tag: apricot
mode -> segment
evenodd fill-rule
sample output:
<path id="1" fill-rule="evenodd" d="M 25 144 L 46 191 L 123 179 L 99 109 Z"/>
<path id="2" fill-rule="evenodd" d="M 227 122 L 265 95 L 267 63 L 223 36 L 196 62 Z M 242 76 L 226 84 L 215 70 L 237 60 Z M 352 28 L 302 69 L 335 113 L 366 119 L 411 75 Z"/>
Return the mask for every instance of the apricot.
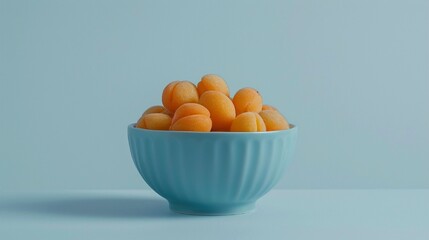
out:
<path id="1" fill-rule="evenodd" d="M 166 114 L 170 116 L 172 116 L 171 112 L 169 111 L 164 107 L 159 105 L 154 105 L 156 106 L 153 106 L 147 109 L 142 115 L 144 115 L 152 113 L 162 113 Z"/>
<path id="2" fill-rule="evenodd" d="M 266 126 L 267 131 L 285 130 L 289 129 L 289 124 L 286 119 L 286 118 L 281 115 L 278 111 L 272 110 L 264 110 L 259 113 L 259 114 L 262 118 L 263 119 Z"/>
<path id="3" fill-rule="evenodd" d="M 185 103 L 198 103 L 198 92 L 196 86 L 192 83 L 188 81 L 174 81 L 167 85 L 164 89 L 162 95 L 162 102 L 165 108 L 169 110 L 170 112 L 174 113 L 178 107 Z"/>
<path id="4" fill-rule="evenodd" d="M 197 85 L 197 90 L 200 97 L 204 92 L 211 90 L 216 91 L 218 91 L 224 93 L 225 95 L 229 97 L 229 89 L 226 83 L 223 78 L 217 75 L 213 74 L 207 74 L 202 77 L 200 81 Z"/>
<path id="5" fill-rule="evenodd" d="M 262 111 L 265 110 L 273 110 L 278 111 L 276 108 L 270 105 L 262 105 Z"/>
<path id="6" fill-rule="evenodd" d="M 233 121 L 231 125 L 230 131 L 233 132 L 262 132 L 266 131 L 266 127 L 264 122 L 260 115 L 258 113 L 252 112 L 244 112 L 237 116 Z"/>
<path id="7" fill-rule="evenodd" d="M 191 131 L 206 132 L 210 132 L 210 131 L 212 127 L 212 120 L 206 115 L 198 114 L 194 114 L 196 115 L 191 115 L 183 117 L 175 121 L 175 123 L 171 125 L 171 126 L 170 130 L 179 131 Z"/>
<path id="8" fill-rule="evenodd" d="M 238 115 L 244 112 L 260 112 L 262 109 L 262 98 L 258 91 L 252 88 L 242 88 L 237 92 L 233 98 L 233 102 L 236 110 L 236 114 Z"/>
<path id="9" fill-rule="evenodd" d="M 141 128 L 153 130 L 168 130 L 170 127 L 172 118 L 168 115 L 163 113 L 150 113 L 142 116 L 141 117 L 136 124 L 136 128 Z"/>
<path id="10" fill-rule="evenodd" d="M 228 131 L 230 128 L 232 122 L 236 116 L 234 105 L 230 98 L 224 94 L 218 91 L 209 90 L 205 92 L 200 96 L 199 103 L 208 109 L 210 113 L 210 117 L 212 121 L 212 131 Z"/>
<path id="11" fill-rule="evenodd" d="M 184 117 L 192 115 L 204 115 L 210 118 L 210 113 L 208 109 L 201 105 L 196 103 L 185 103 L 178 108 L 175 113 L 172 120 L 172 124 L 173 124 L 178 120 Z"/>

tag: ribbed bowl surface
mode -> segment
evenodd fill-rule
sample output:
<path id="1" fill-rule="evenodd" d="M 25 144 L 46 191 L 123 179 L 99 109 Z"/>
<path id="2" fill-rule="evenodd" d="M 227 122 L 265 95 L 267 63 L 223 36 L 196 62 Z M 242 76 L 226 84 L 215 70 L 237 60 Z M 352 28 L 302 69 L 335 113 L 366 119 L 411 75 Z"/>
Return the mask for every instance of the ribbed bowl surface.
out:
<path id="1" fill-rule="evenodd" d="M 128 137 L 132 158 L 139 172 L 148 185 L 160 195 L 169 201 L 171 209 L 183 213 L 216 215 L 241 213 L 253 210 L 256 201 L 270 190 L 280 179 L 286 166 L 291 159 L 294 151 L 297 135 L 297 127 L 293 126 L 288 130 L 256 133 L 218 132 L 202 133 L 196 132 L 156 131 L 135 128 L 133 123 L 128 128 Z"/>

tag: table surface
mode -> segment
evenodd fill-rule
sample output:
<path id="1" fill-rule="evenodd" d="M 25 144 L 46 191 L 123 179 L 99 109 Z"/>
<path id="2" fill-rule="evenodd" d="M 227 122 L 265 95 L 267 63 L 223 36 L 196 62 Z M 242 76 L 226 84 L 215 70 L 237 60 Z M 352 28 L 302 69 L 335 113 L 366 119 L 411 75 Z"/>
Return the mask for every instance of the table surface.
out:
<path id="1" fill-rule="evenodd" d="M 4 192 L 0 193 L 0 239 L 209 239 L 361 239 L 429 239 L 429 189 L 423 190 L 273 190 L 258 201 L 256 211 L 248 214 L 228 216 L 194 216 L 178 214 L 170 211 L 167 202 L 152 191 L 144 190 L 65 191 L 34 193 L 22 193 Z"/>

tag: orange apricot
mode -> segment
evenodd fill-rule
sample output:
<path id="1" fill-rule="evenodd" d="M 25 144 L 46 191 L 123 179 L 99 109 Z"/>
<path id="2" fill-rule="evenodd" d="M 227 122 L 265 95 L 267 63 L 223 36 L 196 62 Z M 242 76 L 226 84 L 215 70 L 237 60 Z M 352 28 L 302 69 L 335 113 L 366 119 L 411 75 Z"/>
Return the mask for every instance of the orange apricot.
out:
<path id="1" fill-rule="evenodd" d="M 265 110 L 271 110 L 278 111 L 276 108 L 270 105 L 262 105 L 262 111 Z"/>
<path id="2" fill-rule="evenodd" d="M 174 113 L 178 107 L 185 103 L 198 103 L 198 92 L 196 86 L 192 83 L 188 81 L 174 81 L 167 85 L 164 89 L 162 95 L 162 102 L 165 108 L 169 110 L 170 112 Z"/>
<path id="3" fill-rule="evenodd" d="M 242 88 L 237 92 L 233 98 L 233 102 L 236 110 L 236 114 L 238 115 L 244 112 L 260 112 L 262 109 L 262 98 L 258 91 L 252 88 Z"/>
<path id="4" fill-rule="evenodd" d="M 170 116 L 172 116 L 171 112 L 169 112 L 165 107 L 158 105 L 154 105 L 156 106 L 149 107 L 142 115 L 150 114 L 151 113 L 162 113 L 166 114 Z"/>
<path id="5" fill-rule="evenodd" d="M 200 96 L 206 91 L 212 90 L 221 92 L 225 94 L 225 95 L 229 97 L 229 89 L 226 83 L 223 78 L 217 75 L 213 74 L 207 74 L 202 77 L 200 81 L 197 85 L 197 88 L 199 96 Z"/>
<path id="6" fill-rule="evenodd" d="M 232 122 L 235 118 L 236 115 L 234 105 L 230 98 L 224 94 L 218 91 L 209 90 L 205 92 L 200 96 L 199 103 L 208 109 L 210 113 L 210 117 L 212 121 L 212 131 L 229 131 Z"/>
<path id="7" fill-rule="evenodd" d="M 136 128 L 141 128 L 153 130 L 168 130 L 170 127 L 172 118 L 168 115 L 163 113 L 150 113 L 142 116 L 141 117 L 136 124 Z"/>
<path id="8" fill-rule="evenodd" d="M 281 115 L 278 111 L 272 110 L 264 110 L 259 113 L 259 114 L 262 118 L 263 119 L 267 129 L 267 131 L 285 130 L 289 129 L 289 124 L 286 119 L 286 118 Z"/>
<path id="9" fill-rule="evenodd" d="M 184 117 L 192 115 L 204 115 L 208 117 L 210 117 L 210 113 L 208 109 L 201 105 L 197 103 L 185 103 L 178 108 L 175 113 L 172 120 L 172 124 L 173 124 L 178 120 Z"/>
<path id="10" fill-rule="evenodd" d="M 252 112 L 244 112 L 237 116 L 233 121 L 231 125 L 230 131 L 233 132 L 262 132 L 266 131 L 266 127 L 264 122 L 260 115 L 258 113 Z"/>
<path id="11" fill-rule="evenodd" d="M 195 115 L 191 115 L 183 117 L 175 121 L 175 123 L 171 125 L 171 126 L 170 130 L 179 131 L 189 131 L 206 132 L 210 132 L 210 131 L 212 127 L 212 120 L 207 115 L 197 114 L 193 114 Z"/>

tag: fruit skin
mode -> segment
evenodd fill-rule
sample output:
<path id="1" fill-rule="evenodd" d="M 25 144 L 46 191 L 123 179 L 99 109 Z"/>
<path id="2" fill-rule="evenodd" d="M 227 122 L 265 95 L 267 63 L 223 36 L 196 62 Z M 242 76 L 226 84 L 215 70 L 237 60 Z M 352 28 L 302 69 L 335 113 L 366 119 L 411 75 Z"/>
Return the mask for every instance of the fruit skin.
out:
<path id="1" fill-rule="evenodd" d="M 201 105 L 197 103 L 185 103 L 178 108 L 175 113 L 172 120 L 172 124 L 173 124 L 178 120 L 184 117 L 192 115 L 204 115 L 208 117 L 210 117 L 210 113 L 208 109 Z"/>
<path id="2" fill-rule="evenodd" d="M 262 108 L 261 112 L 262 111 L 267 110 L 271 110 L 278 111 L 277 108 L 274 107 L 270 105 L 263 105 Z"/>
<path id="3" fill-rule="evenodd" d="M 232 101 L 233 101 L 236 110 L 236 114 L 238 115 L 244 112 L 260 112 L 262 109 L 262 98 L 258 91 L 252 88 L 246 87 L 248 88 L 243 88 L 238 91 L 237 92 L 234 96 Z"/>
<path id="4" fill-rule="evenodd" d="M 199 98 L 196 86 L 192 83 L 188 81 L 173 81 L 166 86 L 163 91 L 162 96 L 162 102 L 165 108 L 172 113 L 174 113 L 178 107 L 185 103 L 197 103 Z"/>
<path id="5" fill-rule="evenodd" d="M 210 132 L 212 127 L 212 122 L 209 116 L 198 114 L 194 114 L 196 115 L 191 115 L 183 117 L 175 121 L 175 123 L 171 125 L 171 126 L 170 130 L 179 131 L 189 131 L 206 132 Z"/>
<path id="6" fill-rule="evenodd" d="M 168 115 L 163 113 L 150 113 L 142 116 L 141 117 L 136 124 L 136 127 L 139 128 L 154 130 L 169 130 L 171 123 L 172 118 Z"/>
<path id="7" fill-rule="evenodd" d="M 154 106 L 152 106 L 147 109 L 142 115 L 142 116 L 147 114 L 154 113 L 163 113 L 168 115 L 172 117 L 172 113 L 165 108 L 164 106 L 156 105 Z"/>
<path id="8" fill-rule="evenodd" d="M 252 112 L 244 112 L 237 116 L 232 123 L 230 130 L 232 132 L 262 132 L 266 131 L 266 127 L 264 122 L 260 115 L 258 113 Z"/>
<path id="9" fill-rule="evenodd" d="M 267 129 L 267 131 L 285 130 L 289 129 L 289 124 L 284 116 L 279 113 L 278 111 L 272 110 L 264 110 L 259 113 L 259 114 L 262 118 L 263 119 Z"/>
<path id="10" fill-rule="evenodd" d="M 230 98 L 221 92 L 209 90 L 205 92 L 200 96 L 199 103 L 208 109 L 210 113 L 210 117 L 212 121 L 212 131 L 229 131 L 232 121 L 236 118 L 235 108 L 233 103 Z"/>
<path id="11" fill-rule="evenodd" d="M 230 93 L 229 94 L 229 89 L 226 83 L 223 78 L 217 75 L 213 74 L 207 74 L 202 77 L 200 81 L 197 85 L 197 90 L 200 97 L 204 92 L 211 90 L 216 91 L 218 91 L 224 93 L 225 95 L 229 97 Z"/>

